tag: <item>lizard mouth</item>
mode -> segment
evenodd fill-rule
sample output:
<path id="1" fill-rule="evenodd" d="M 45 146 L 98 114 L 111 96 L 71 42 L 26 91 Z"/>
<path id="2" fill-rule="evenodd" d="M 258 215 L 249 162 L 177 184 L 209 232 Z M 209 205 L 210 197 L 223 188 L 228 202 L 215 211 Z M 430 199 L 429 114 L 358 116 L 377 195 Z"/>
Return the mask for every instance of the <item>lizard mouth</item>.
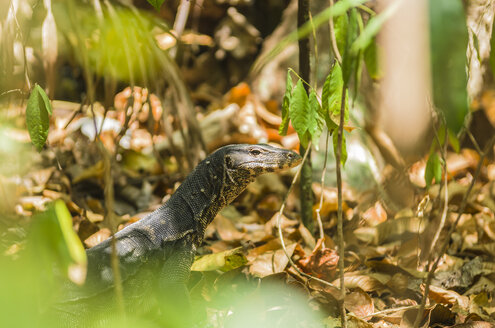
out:
<path id="1" fill-rule="evenodd" d="M 270 172 L 276 172 L 294 167 L 301 163 L 302 159 L 299 155 L 295 154 L 294 158 L 289 158 L 283 161 L 272 161 L 266 162 L 254 161 L 245 161 L 242 165 L 245 169 L 257 171 L 260 170 Z"/>

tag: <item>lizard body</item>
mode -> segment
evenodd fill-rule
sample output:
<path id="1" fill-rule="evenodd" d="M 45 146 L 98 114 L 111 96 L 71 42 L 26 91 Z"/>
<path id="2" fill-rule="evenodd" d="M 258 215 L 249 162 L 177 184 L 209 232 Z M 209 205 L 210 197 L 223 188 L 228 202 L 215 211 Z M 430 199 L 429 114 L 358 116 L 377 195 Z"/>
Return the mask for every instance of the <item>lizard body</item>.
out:
<path id="1" fill-rule="evenodd" d="M 184 290 L 196 250 L 202 243 L 206 229 L 219 211 L 235 199 L 257 176 L 269 172 L 276 172 L 299 165 L 301 157 L 294 152 L 266 145 L 251 145 L 241 144 L 224 146 L 210 155 L 195 168 L 166 203 L 143 219 L 119 231 L 115 236 L 126 311 L 146 312 L 146 309 L 152 309 L 165 299 L 165 303 L 174 302 L 175 296 L 181 293 L 175 290 Z M 103 242 L 87 250 L 88 266 L 86 282 L 83 288 L 73 285 L 67 287 L 61 300 L 55 307 L 63 322 L 62 326 L 91 326 L 86 323 L 79 325 L 79 318 L 94 318 L 99 326 L 105 326 L 107 310 L 115 306 L 114 277 L 110 262 L 112 250 L 111 237 Z"/>

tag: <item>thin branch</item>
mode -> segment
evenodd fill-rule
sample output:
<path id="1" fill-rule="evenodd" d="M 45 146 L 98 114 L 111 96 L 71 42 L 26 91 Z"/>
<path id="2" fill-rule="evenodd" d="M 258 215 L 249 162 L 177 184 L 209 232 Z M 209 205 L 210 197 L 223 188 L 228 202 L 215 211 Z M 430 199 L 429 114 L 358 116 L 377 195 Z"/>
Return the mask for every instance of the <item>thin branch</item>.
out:
<path id="1" fill-rule="evenodd" d="M 22 95 L 25 95 L 26 93 L 20 89 L 11 89 L 13 90 L 8 90 L 4 92 L 0 93 L 0 97 L 2 97 L 12 93 L 18 93 Z"/>
<path id="2" fill-rule="evenodd" d="M 14 5 L 12 0 L 10 3 L 14 21 L 16 25 L 21 41 L 22 39 L 23 60 L 23 66 L 25 78 L 28 90 L 31 90 L 31 84 L 29 76 L 27 59 L 26 50 L 25 44 L 27 40 L 24 40 L 22 29 L 17 18 L 17 13 L 14 9 Z"/>
<path id="3" fill-rule="evenodd" d="M 184 30 L 189 14 L 190 8 L 190 0 L 181 0 L 176 16 L 173 28 L 176 34 L 177 43 L 175 47 L 170 50 L 170 57 L 175 58 L 182 34 Z"/>
<path id="4" fill-rule="evenodd" d="M 345 116 L 346 87 L 342 88 L 340 115 L 340 120 L 338 130 L 338 143 L 336 151 L 336 171 L 337 179 L 338 201 L 338 216 L 337 229 L 338 235 L 339 271 L 341 299 L 339 303 L 341 315 L 341 327 L 346 328 L 347 326 L 345 307 L 344 303 L 345 295 L 344 272 L 344 246 L 345 248 L 344 239 L 343 228 L 342 187 L 341 160 L 342 151 L 343 131 Z"/>
<path id="5" fill-rule="evenodd" d="M 446 159 L 448 142 L 448 132 L 445 130 L 444 143 L 443 148 L 442 146 L 435 128 L 435 135 L 439 144 L 441 150 L 442 166 L 444 173 L 444 182 L 443 186 L 444 196 L 444 200 L 441 218 L 440 223 L 430 244 L 429 249 L 429 254 L 427 263 L 427 267 L 429 270 L 430 265 L 433 255 L 433 251 L 434 245 L 436 245 L 439 239 L 441 232 L 444 228 L 448 212 L 448 175 Z"/>
<path id="6" fill-rule="evenodd" d="M 334 30 L 333 18 L 332 16 L 329 20 L 329 26 L 331 43 L 333 52 L 336 59 L 340 66 L 342 66 L 342 58 L 339 51 L 336 41 Z M 333 0 L 329 0 L 330 6 L 333 7 L 334 3 L 334 1 Z"/>
<path id="7" fill-rule="evenodd" d="M 314 67 L 318 68 L 319 66 L 318 46 L 317 45 L 316 30 L 313 22 L 313 18 L 310 10 L 309 12 L 309 19 L 311 23 L 312 30 L 312 34 L 314 45 L 314 56 L 315 60 Z M 314 77 L 315 89 L 317 89 L 317 85 L 318 81 L 316 69 L 313 70 Z"/>
<path id="8" fill-rule="evenodd" d="M 321 189 L 319 206 L 317 210 L 316 209 L 317 219 L 320 235 L 320 239 L 322 239 L 322 245 L 324 249 L 325 247 L 324 236 L 324 232 L 322 224 L 321 215 L 320 213 L 322 208 L 323 203 L 323 199 L 324 191 L 323 193 L 325 182 L 325 178 L 327 167 L 328 149 L 329 135 L 330 135 L 329 131 L 327 131 L 326 138 L 325 151 L 323 168 L 321 178 Z"/>
<path id="9" fill-rule="evenodd" d="M 392 308 L 379 311 L 373 313 L 365 316 L 360 316 L 356 318 L 363 319 L 380 315 L 390 313 L 417 308 L 420 306 L 418 305 L 410 305 L 412 306 L 407 306 L 395 308 Z"/>
<path id="10" fill-rule="evenodd" d="M 288 260 L 290 265 L 295 269 L 297 273 L 309 279 L 312 279 L 321 283 L 325 285 L 329 286 L 338 290 L 336 286 L 324 280 L 312 276 L 301 271 L 293 261 L 287 250 L 283 236 L 281 225 L 281 219 L 287 200 L 288 196 L 291 192 L 294 185 L 302 169 L 304 163 L 307 158 L 309 152 L 306 152 L 303 157 L 301 164 L 294 177 L 285 198 L 279 211 L 277 217 L 277 226 L 279 237 L 281 244 L 283 250 Z M 309 150 L 311 146 L 311 140 L 308 145 Z"/>
<path id="11" fill-rule="evenodd" d="M 441 259 L 445 253 L 448 247 L 450 239 L 464 211 L 468 201 L 468 199 L 476 181 L 478 179 L 484 159 L 488 153 L 493 147 L 495 143 L 495 134 L 485 146 L 484 151 L 480 154 L 480 158 L 475 172 L 472 180 L 462 200 L 461 204 L 459 208 L 457 217 L 455 221 L 449 229 L 447 237 L 442 245 L 441 250 L 437 258 L 432 267 L 428 273 L 425 284 L 425 289 L 420 305 L 416 319 L 414 323 L 414 328 L 418 328 L 421 322 L 423 315 L 425 307 L 427 297 L 429 293 L 429 288 L 435 272 L 438 266 Z"/>
<path id="12" fill-rule="evenodd" d="M 465 131 L 468 136 L 473 144 L 473 145 L 478 153 L 481 154 L 482 152 L 482 151 L 478 143 L 469 129 L 465 129 L 467 130 Z"/>
<path id="13" fill-rule="evenodd" d="M 289 66 L 288 70 L 298 77 L 302 82 L 304 84 L 309 88 L 314 91 L 318 99 L 321 101 L 321 99 L 317 92 L 315 91 L 318 91 L 314 88 L 304 79 L 295 71 L 291 68 Z"/>
<path id="14" fill-rule="evenodd" d="M 74 111 L 70 118 L 65 125 L 63 129 L 65 131 L 72 122 L 78 114 L 82 113 L 83 108 L 86 103 L 87 99 L 87 98 L 85 94 L 84 97 L 81 102 L 79 106 L 78 110 Z"/>
<path id="15" fill-rule="evenodd" d="M 372 16 L 375 16 L 376 14 L 377 13 L 370 8 L 364 5 L 358 5 L 357 8 L 367 13 Z"/>

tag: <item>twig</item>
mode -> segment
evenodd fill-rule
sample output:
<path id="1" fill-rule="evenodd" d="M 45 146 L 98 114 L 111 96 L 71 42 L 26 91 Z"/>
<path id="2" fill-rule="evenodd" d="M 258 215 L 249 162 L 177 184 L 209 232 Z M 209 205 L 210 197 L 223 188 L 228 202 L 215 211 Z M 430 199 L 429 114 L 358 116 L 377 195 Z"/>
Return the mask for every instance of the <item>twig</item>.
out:
<path id="1" fill-rule="evenodd" d="M 406 306 L 402 307 L 387 309 L 375 312 L 371 314 L 364 316 L 360 316 L 356 318 L 360 319 L 363 319 L 376 316 L 379 315 L 396 312 L 399 311 L 412 309 L 417 308 L 420 306 L 418 305 L 409 305 L 411 306 Z"/>
<path id="2" fill-rule="evenodd" d="M 437 258 L 432 267 L 429 271 L 426 280 L 425 285 L 425 289 L 420 305 L 417 316 L 414 323 L 414 328 L 418 328 L 421 322 L 423 315 L 425 307 L 427 297 L 429 292 L 429 288 L 435 272 L 438 266 L 441 259 L 445 253 L 449 244 L 450 238 L 454 231 L 464 211 L 468 201 L 469 196 L 473 188 L 475 183 L 479 176 L 484 159 L 490 150 L 494 146 L 495 142 L 495 134 L 488 142 L 480 156 L 478 164 L 472 180 L 462 200 L 461 204 L 459 208 L 457 217 L 455 221 L 452 225 L 448 232 L 447 237 L 442 245 L 441 250 Z"/>
<path id="3" fill-rule="evenodd" d="M 177 43 L 176 47 L 172 48 L 170 51 L 170 57 L 175 58 L 177 51 L 177 46 L 178 48 L 180 42 L 181 36 L 183 32 L 189 15 L 190 7 L 190 0 L 181 0 L 176 16 L 173 28 L 176 34 Z"/>
<path id="4" fill-rule="evenodd" d="M 314 67 L 318 68 L 319 67 L 319 63 L 318 48 L 317 43 L 316 30 L 313 22 L 313 18 L 310 10 L 309 13 L 309 20 L 311 24 L 312 30 L 312 34 L 314 46 L 314 56 L 315 60 Z M 317 77 L 317 71 L 315 68 L 313 71 L 314 76 L 315 89 L 317 89 L 318 78 Z"/>
<path id="5" fill-rule="evenodd" d="M 478 143 L 474 137 L 469 129 L 467 128 L 465 131 L 468 136 L 473 144 L 473 145 L 478 153 L 481 154 L 482 152 L 482 151 Z"/>
<path id="6" fill-rule="evenodd" d="M 440 223 L 436 231 L 431 243 L 429 245 L 427 266 L 427 270 L 429 270 L 430 264 L 433 257 L 433 251 L 434 245 L 436 245 L 440 236 L 441 232 L 444 228 L 448 212 L 448 175 L 446 159 L 448 142 L 448 132 L 446 129 L 444 139 L 444 143 L 443 147 L 439 139 L 437 131 L 435 127 L 435 134 L 436 138 L 441 150 L 442 163 L 442 167 L 444 171 L 444 182 L 443 186 L 444 192 L 444 200 L 441 218 Z"/>
<path id="7" fill-rule="evenodd" d="M 320 239 L 322 239 L 322 245 L 324 249 L 325 247 L 324 236 L 324 232 L 322 224 L 321 215 L 320 213 L 322 208 L 323 202 L 324 188 L 325 178 L 327 166 L 328 148 L 329 136 L 330 135 L 329 131 L 327 131 L 326 138 L 325 150 L 324 161 L 321 179 L 321 187 L 320 200 L 318 209 L 316 209 L 317 219 L 320 235 Z"/>
<path id="8" fill-rule="evenodd" d="M 309 152 L 306 152 L 303 157 L 301 164 L 294 177 L 285 198 L 279 211 L 277 217 L 277 224 L 278 232 L 282 248 L 288 260 L 290 265 L 295 269 L 297 273 L 309 279 L 312 279 L 333 288 L 338 289 L 336 286 L 324 280 L 312 276 L 301 271 L 296 265 L 293 261 L 286 248 L 285 242 L 283 236 L 281 225 L 281 219 L 283 211 L 284 211 L 288 196 L 291 192 L 294 185 L 302 169 L 302 165 L 307 158 Z M 308 145 L 309 150 L 311 146 L 311 140 Z"/>
<path id="9" fill-rule="evenodd" d="M 337 179 L 338 201 L 338 216 L 337 223 L 339 263 L 340 292 L 341 292 L 339 305 L 341 313 L 341 327 L 346 328 L 347 326 L 345 307 L 344 303 L 345 295 L 344 270 L 344 250 L 343 221 L 342 196 L 342 184 L 341 161 L 343 134 L 343 129 L 345 117 L 346 87 L 345 85 L 342 89 L 340 113 L 340 120 L 338 130 L 338 143 L 336 151 L 336 173 Z"/>
<path id="10" fill-rule="evenodd" d="M 340 66 L 342 66 L 342 58 L 339 51 L 336 41 L 334 29 L 333 18 L 332 16 L 329 20 L 330 39 L 331 41 L 332 49 L 336 58 L 336 59 Z M 333 7 L 334 3 L 333 0 L 329 0 L 330 6 L 331 7 Z"/>
<path id="11" fill-rule="evenodd" d="M 79 107 L 78 110 L 74 111 L 70 118 L 65 125 L 63 129 L 64 130 L 66 130 L 71 123 L 75 118 L 78 115 L 76 114 L 82 113 L 83 108 L 86 103 L 87 99 L 87 97 L 85 94 L 84 97 L 81 102 Z"/>
<path id="12" fill-rule="evenodd" d="M 375 16 L 376 14 L 377 13 L 370 8 L 364 5 L 358 5 L 357 8 L 367 13 L 372 16 Z"/>
<path id="13" fill-rule="evenodd" d="M 11 89 L 13 90 L 8 90 L 4 92 L 0 93 L 0 97 L 2 97 L 9 94 L 14 93 L 21 93 L 19 94 L 23 95 L 26 93 L 20 89 Z"/>
<path id="14" fill-rule="evenodd" d="M 300 81 L 310 89 L 315 92 L 316 95 L 319 100 L 321 101 L 321 98 L 316 91 L 317 91 L 317 89 L 309 84 L 306 80 L 299 75 L 296 71 L 289 67 L 288 70 L 289 71 L 293 73 Z M 308 89 L 308 93 L 309 95 L 309 91 Z"/>
<path id="15" fill-rule="evenodd" d="M 14 9 L 14 5 L 12 0 L 10 3 L 14 21 L 16 25 L 21 41 L 22 39 L 23 60 L 23 66 L 25 78 L 28 90 L 31 90 L 31 84 L 29 76 L 28 67 L 27 57 L 26 52 L 25 41 L 23 35 L 21 27 L 17 18 L 17 13 Z"/>

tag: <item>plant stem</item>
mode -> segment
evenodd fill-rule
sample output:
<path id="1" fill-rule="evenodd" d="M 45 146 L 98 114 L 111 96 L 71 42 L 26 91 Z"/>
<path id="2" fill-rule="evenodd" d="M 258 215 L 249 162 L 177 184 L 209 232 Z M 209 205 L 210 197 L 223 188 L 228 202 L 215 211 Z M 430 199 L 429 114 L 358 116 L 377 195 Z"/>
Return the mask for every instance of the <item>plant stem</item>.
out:
<path id="1" fill-rule="evenodd" d="M 344 241 L 343 226 L 342 185 L 341 162 L 342 148 L 343 132 L 345 113 L 346 91 L 345 85 L 342 89 L 340 115 L 340 119 L 338 131 L 338 143 L 336 151 L 336 172 L 338 196 L 338 216 L 337 227 L 338 239 L 339 269 L 340 291 L 341 293 L 339 301 L 341 316 L 341 328 L 347 328 L 345 305 L 344 301 L 345 299 L 344 264 Z"/>
<path id="2" fill-rule="evenodd" d="M 313 203 L 312 182 L 311 149 L 305 149 L 301 144 L 300 149 L 300 153 L 303 157 L 307 151 L 308 153 L 308 158 L 303 165 L 301 172 L 300 187 L 301 211 L 301 218 L 304 225 L 312 232 L 314 226 L 312 209 Z M 310 55 L 309 40 L 307 37 L 299 38 L 299 70 L 301 78 L 310 85 L 310 63 L 309 59 Z M 298 28 L 305 24 L 309 19 L 309 0 L 298 0 Z M 307 94 L 309 90 L 309 85 L 304 84 Z"/>

